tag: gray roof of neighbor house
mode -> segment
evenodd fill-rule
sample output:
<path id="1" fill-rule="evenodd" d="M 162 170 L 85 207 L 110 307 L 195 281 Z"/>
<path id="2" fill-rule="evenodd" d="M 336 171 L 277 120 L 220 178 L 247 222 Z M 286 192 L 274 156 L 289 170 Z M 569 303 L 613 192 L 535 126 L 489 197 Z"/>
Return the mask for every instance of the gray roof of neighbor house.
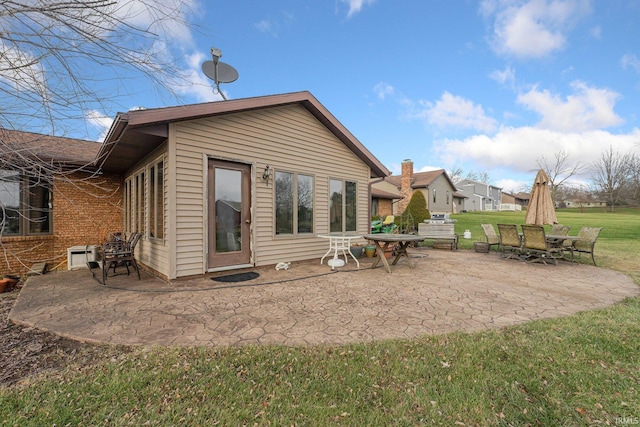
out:
<path id="1" fill-rule="evenodd" d="M 412 179 L 411 188 L 425 188 L 429 186 L 435 179 L 442 175 L 444 175 L 454 189 L 456 188 L 454 184 L 446 173 L 444 169 L 435 170 L 423 172 L 414 172 L 412 175 Z M 401 183 L 402 175 L 394 175 L 386 178 L 386 182 L 387 181 L 395 185 L 399 188 L 401 187 Z"/>
<path id="2" fill-rule="evenodd" d="M 101 147 L 101 143 L 63 137 L 59 137 L 21 131 L 5 129 L 0 129 L 0 156 L 4 162 L 19 161 L 21 156 L 30 159 L 38 159 L 43 162 L 50 163 L 55 163 L 62 166 L 73 167 L 87 166 L 94 169 L 96 156 Z"/>
<path id="3" fill-rule="evenodd" d="M 299 104 L 305 108 L 366 164 L 370 167 L 372 177 L 381 177 L 389 175 L 388 169 L 371 153 L 308 91 L 292 93 L 178 106 L 161 108 L 136 110 L 118 114 L 107 135 L 98 157 L 106 170 L 121 174 L 134 165 L 138 160 L 161 144 L 167 139 L 169 123 L 267 108 L 291 104 Z"/>

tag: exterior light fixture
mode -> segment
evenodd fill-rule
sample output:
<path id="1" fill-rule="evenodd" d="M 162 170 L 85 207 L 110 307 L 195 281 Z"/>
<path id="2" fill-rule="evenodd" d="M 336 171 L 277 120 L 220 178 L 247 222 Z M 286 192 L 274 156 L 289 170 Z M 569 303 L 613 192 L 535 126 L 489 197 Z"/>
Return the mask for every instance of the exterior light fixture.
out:
<path id="1" fill-rule="evenodd" d="M 267 164 L 263 172 L 262 176 L 263 180 L 267 181 L 267 184 L 270 176 L 271 176 L 271 172 L 269 164 L 268 166 Z"/>

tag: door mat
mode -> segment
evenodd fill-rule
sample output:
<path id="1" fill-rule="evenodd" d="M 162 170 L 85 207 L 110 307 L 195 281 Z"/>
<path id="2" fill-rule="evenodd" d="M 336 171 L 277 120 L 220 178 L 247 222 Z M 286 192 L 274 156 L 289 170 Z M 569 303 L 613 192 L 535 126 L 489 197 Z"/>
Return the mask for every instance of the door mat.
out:
<path id="1" fill-rule="evenodd" d="M 236 282 L 241 282 L 255 279 L 259 277 L 259 273 L 255 272 L 247 272 L 243 273 L 239 273 L 211 278 L 213 281 L 227 283 Z"/>

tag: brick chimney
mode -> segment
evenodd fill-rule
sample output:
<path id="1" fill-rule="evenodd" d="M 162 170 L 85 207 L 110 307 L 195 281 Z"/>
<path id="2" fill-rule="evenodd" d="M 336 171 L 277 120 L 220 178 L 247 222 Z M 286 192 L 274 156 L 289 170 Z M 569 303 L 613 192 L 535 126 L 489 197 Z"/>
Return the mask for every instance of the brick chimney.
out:
<path id="1" fill-rule="evenodd" d="M 413 175 L 413 162 L 409 159 L 407 159 L 402 162 L 401 167 L 401 187 L 400 191 L 403 199 L 398 202 L 398 210 L 400 214 L 403 213 L 409 203 L 410 200 L 413 193 L 412 187 Z"/>

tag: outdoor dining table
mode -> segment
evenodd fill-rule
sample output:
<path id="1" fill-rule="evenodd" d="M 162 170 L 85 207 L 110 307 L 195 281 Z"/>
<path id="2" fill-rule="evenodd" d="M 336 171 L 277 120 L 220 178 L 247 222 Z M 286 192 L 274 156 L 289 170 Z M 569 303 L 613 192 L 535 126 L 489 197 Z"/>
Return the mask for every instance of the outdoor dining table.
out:
<path id="1" fill-rule="evenodd" d="M 407 260 L 409 267 L 413 268 L 415 267 L 410 258 L 407 252 L 407 248 L 410 243 L 423 241 L 425 237 L 411 234 L 367 234 L 363 236 L 364 238 L 374 242 L 374 245 L 376 249 L 377 257 L 371 268 L 375 268 L 381 260 L 389 274 L 391 272 L 391 268 L 385 256 L 385 252 L 388 250 L 390 245 L 396 245 L 393 250 L 395 254 L 395 257 L 390 265 L 396 265 L 400 258 L 404 256 Z"/>
<path id="2" fill-rule="evenodd" d="M 563 242 L 569 240 L 572 244 L 577 241 L 584 240 L 584 238 L 579 236 L 564 235 L 560 235 L 546 234 L 545 237 L 548 243 L 557 247 L 563 246 Z"/>
<path id="3" fill-rule="evenodd" d="M 334 254 L 332 259 L 328 260 L 328 265 L 332 266 L 332 270 L 337 266 L 339 267 L 343 265 L 339 257 L 339 253 L 341 250 L 345 258 L 345 264 L 347 261 L 347 252 L 354 260 L 359 269 L 359 262 L 350 249 L 352 240 L 362 238 L 362 235 L 351 233 L 330 233 L 326 234 L 320 234 L 316 237 L 329 239 L 329 248 L 328 250 L 321 259 L 321 265 L 325 259 L 333 250 Z"/>

